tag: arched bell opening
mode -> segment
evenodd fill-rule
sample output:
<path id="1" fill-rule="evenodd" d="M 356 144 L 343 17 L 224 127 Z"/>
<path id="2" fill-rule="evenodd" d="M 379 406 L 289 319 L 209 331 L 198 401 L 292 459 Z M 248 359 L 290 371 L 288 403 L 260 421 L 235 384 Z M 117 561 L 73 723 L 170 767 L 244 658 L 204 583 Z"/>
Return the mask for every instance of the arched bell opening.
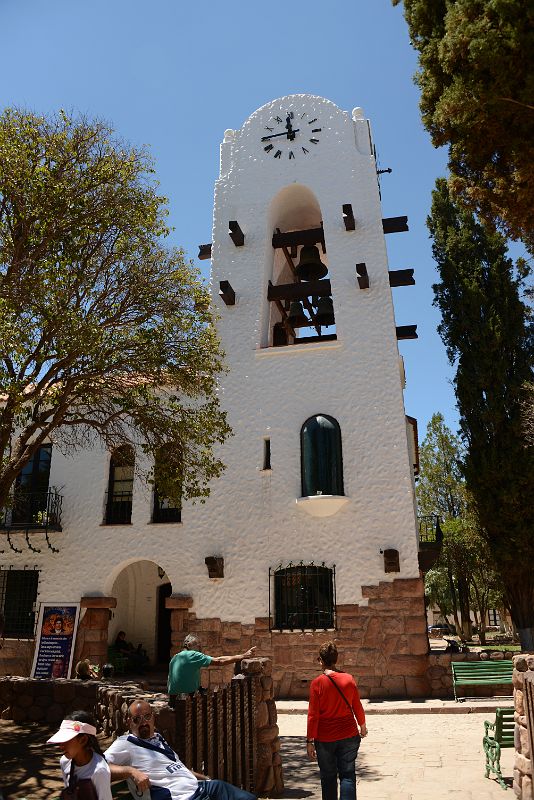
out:
<path id="1" fill-rule="evenodd" d="M 147 667 L 159 664 L 167 665 L 170 657 L 171 643 L 171 625 L 170 610 L 166 608 L 165 600 L 172 594 L 172 587 L 169 577 L 163 568 L 155 562 L 143 559 L 130 562 L 111 578 L 111 596 L 116 598 L 117 603 L 110 619 L 108 645 L 115 650 L 118 633 L 124 630 L 126 642 L 132 645 L 132 656 L 130 659 L 126 650 L 129 672 L 144 671 Z"/>
<path id="2" fill-rule="evenodd" d="M 312 497 L 320 495 L 337 496 L 344 496 L 341 432 L 339 424 L 333 417 L 325 414 L 318 414 L 307 419 L 301 429 L 301 463 L 302 497 Z"/>
<path id="3" fill-rule="evenodd" d="M 335 315 L 328 272 L 329 267 L 320 206 L 313 192 L 303 185 L 294 184 L 283 189 L 276 195 L 271 204 L 269 220 L 272 231 L 272 266 L 268 289 L 269 315 L 269 346 L 282 346 L 335 339 Z"/>

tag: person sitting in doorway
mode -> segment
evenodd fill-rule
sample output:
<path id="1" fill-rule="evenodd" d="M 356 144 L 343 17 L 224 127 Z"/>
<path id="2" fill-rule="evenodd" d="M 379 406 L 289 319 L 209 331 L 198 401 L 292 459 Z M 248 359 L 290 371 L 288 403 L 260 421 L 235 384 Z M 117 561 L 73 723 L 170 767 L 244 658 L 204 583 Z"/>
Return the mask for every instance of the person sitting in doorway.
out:
<path id="1" fill-rule="evenodd" d="M 220 780 L 212 780 L 205 776 L 189 771 L 175 752 L 155 729 L 155 715 L 150 705 L 142 700 L 135 700 L 128 709 L 129 734 L 118 737 L 104 753 L 105 758 L 110 769 L 112 782 L 126 779 L 135 786 L 135 793 L 139 798 L 149 797 L 161 800 L 222 800 L 256 800 L 255 795 Z"/>
<path id="2" fill-rule="evenodd" d="M 192 694 L 200 688 L 200 670 L 211 665 L 223 665 L 237 662 L 243 659 L 253 657 L 257 647 L 252 647 L 242 654 L 215 657 L 204 654 L 198 636 L 194 634 L 189 634 L 184 638 L 183 649 L 170 660 L 168 682 L 169 704 L 174 707 L 176 695 L 183 693 Z"/>
<path id="3" fill-rule="evenodd" d="M 140 643 L 135 649 L 132 643 L 126 641 L 126 632 L 122 630 L 118 632 L 114 645 L 115 649 L 128 659 L 129 667 L 134 671 L 140 674 L 144 674 L 149 661 L 146 651 Z"/>

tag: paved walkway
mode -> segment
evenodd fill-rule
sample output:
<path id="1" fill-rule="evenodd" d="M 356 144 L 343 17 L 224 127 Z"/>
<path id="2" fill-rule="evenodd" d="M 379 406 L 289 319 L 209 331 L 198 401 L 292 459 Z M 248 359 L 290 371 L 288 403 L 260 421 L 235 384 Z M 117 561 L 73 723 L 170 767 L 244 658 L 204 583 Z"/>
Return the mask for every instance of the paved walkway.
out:
<path id="1" fill-rule="evenodd" d="M 513 796 L 511 788 L 505 793 L 496 781 L 484 778 L 484 759 L 482 740 L 484 729 L 483 720 L 492 716 L 484 713 L 427 714 L 383 714 L 370 716 L 368 720 L 369 736 L 363 741 L 358 759 L 358 800 L 441 800 L 457 798 L 464 800 L 501 800 Z M 282 738 L 282 753 L 286 788 L 281 798 L 300 798 L 321 799 L 318 766 L 307 761 L 305 754 L 305 733 L 306 719 L 304 715 L 280 714 L 279 725 Z M 510 787 L 513 767 L 513 750 L 504 750 L 501 759 L 501 768 Z"/>

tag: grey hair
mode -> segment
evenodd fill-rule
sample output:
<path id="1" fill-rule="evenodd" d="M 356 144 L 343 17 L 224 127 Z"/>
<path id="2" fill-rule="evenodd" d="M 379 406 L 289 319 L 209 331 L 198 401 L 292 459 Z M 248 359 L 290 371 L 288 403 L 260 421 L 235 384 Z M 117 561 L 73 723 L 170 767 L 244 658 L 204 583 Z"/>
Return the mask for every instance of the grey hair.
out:
<path id="1" fill-rule="evenodd" d="M 194 645 L 200 645 L 200 640 L 198 636 L 194 634 L 188 634 L 184 639 L 183 646 L 187 649 L 194 649 Z"/>

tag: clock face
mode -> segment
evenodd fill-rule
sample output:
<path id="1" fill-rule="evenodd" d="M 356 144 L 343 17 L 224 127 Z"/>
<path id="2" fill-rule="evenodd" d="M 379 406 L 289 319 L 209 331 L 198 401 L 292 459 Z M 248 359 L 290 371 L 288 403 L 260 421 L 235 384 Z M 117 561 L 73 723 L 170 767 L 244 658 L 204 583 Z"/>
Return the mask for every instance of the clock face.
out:
<path id="1" fill-rule="evenodd" d="M 261 144 L 266 154 L 270 155 L 276 159 L 286 159 L 291 160 L 308 155 L 313 147 L 319 143 L 319 135 L 322 131 L 318 118 L 311 112 L 281 112 L 270 118 L 264 126 L 264 131 L 261 137 Z"/>

